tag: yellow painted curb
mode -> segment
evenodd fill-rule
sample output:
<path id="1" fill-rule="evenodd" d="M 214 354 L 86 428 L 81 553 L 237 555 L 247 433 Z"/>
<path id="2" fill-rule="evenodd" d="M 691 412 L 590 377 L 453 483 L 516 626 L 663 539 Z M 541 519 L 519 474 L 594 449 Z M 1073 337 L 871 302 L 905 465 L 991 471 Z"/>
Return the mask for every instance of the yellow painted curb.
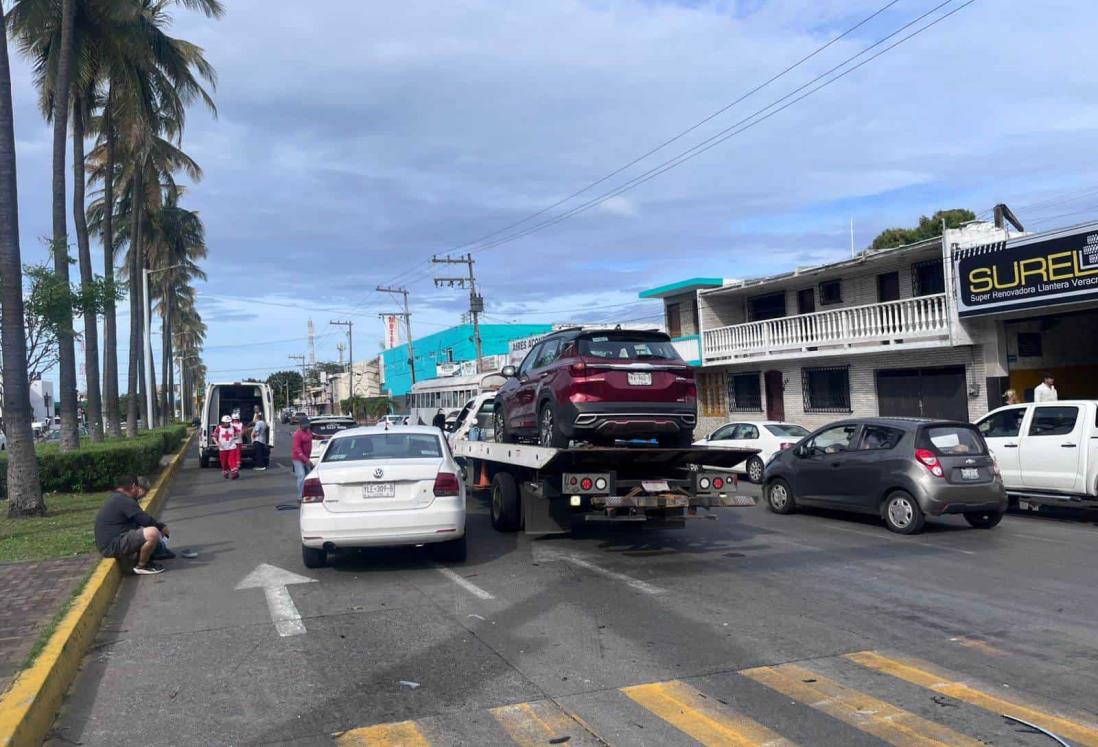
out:
<path id="1" fill-rule="evenodd" d="M 42 744 L 60 707 L 62 699 L 78 670 L 85 652 L 97 634 L 100 624 L 116 593 L 122 578 L 118 563 L 113 559 L 102 559 L 92 573 L 83 589 L 59 624 L 32 666 L 20 673 L 0 699 L 0 745 L 14 747 L 34 746 Z M 166 498 L 166 487 L 178 470 L 194 436 L 192 431 L 161 474 L 142 503 L 143 509 L 154 515 L 158 513 Z"/>

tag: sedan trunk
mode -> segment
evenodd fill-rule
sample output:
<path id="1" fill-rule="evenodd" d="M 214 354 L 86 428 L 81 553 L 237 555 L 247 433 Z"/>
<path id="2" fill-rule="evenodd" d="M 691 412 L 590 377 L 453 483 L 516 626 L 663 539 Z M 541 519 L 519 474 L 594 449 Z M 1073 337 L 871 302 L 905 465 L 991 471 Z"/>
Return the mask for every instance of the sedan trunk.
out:
<path id="1" fill-rule="evenodd" d="M 361 460 L 353 462 L 321 462 L 315 471 L 323 487 L 325 497 L 323 503 L 328 510 L 337 513 L 417 509 L 429 507 L 434 500 L 434 482 L 443 462 L 441 458 L 429 458 L 393 460 Z"/>

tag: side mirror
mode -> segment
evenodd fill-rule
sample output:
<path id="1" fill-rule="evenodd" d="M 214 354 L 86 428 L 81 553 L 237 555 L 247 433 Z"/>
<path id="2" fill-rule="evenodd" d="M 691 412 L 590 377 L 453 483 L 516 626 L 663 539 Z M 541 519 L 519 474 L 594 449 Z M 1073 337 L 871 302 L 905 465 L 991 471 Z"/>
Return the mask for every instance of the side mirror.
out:
<path id="1" fill-rule="evenodd" d="M 507 378 L 515 378 L 517 375 L 517 370 L 514 365 L 509 365 L 502 368 L 501 375 Z"/>

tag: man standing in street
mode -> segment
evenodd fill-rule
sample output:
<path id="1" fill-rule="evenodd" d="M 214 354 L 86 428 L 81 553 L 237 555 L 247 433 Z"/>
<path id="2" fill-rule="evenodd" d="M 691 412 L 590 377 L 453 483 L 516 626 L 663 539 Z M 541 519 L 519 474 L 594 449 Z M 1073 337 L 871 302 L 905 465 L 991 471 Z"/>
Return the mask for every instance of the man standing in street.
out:
<path id="1" fill-rule="evenodd" d="M 232 418 L 228 415 L 224 415 L 219 426 L 214 429 L 214 438 L 217 444 L 221 468 L 225 479 L 229 479 L 234 470 L 239 470 L 239 452 L 236 446 L 236 432 L 232 422 Z"/>
<path id="2" fill-rule="evenodd" d="M 297 496 L 300 501 L 302 496 L 305 477 L 312 468 L 311 455 L 313 436 L 310 423 L 307 417 L 302 416 L 298 421 L 298 430 L 294 432 L 291 457 L 297 484 Z"/>
<path id="3" fill-rule="evenodd" d="M 252 426 L 251 435 L 255 450 L 255 463 L 254 468 L 257 472 L 267 470 L 269 457 L 269 448 L 268 444 L 269 436 L 268 424 L 264 421 L 262 412 L 257 412 Z"/>
<path id="4" fill-rule="evenodd" d="M 441 430 L 445 430 L 446 417 L 444 412 L 440 407 L 432 421 L 432 426 Z"/>
<path id="5" fill-rule="evenodd" d="M 133 558 L 137 560 L 133 572 L 138 575 L 152 575 L 161 573 L 164 569 L 151 561 L 153 554 L 160 545 L 162 536 L 170 536 L 167 525 L 159 522 L 142 510 L 137 500 L 145 493 L 134 475 L 127 475 L 120 478 L 115 489 L 96 515 L 94 529 L 96 545 L 103 557 L 123 560 Z"/>
<path id="6" fill-rule="evenodd" d="M 1047 402 L 1053 402 L 1058 400 L 1058 393 L 1054 385 L 1054 377 L 1049 373 L 1043 373 L 1043 382 L 1034 389 L 1034 400 L 1036 403 Z"/>

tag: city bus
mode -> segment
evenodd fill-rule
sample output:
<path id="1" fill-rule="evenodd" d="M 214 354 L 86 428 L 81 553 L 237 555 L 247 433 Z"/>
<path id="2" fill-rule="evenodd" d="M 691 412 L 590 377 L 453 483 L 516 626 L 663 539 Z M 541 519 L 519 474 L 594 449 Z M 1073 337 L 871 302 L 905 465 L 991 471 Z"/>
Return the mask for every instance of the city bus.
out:
<path id="1" fill-rule="evenodd" d="M 473 375 L 440 377 L 415 383 L 408 396 L 409 424 L 430 424 L 440 408 L 446 414 L 456 413 L 470 400 L 482 393 L 496 390 L 507 380 L 497 371 L 489 373 L 482 373 Z"/>

